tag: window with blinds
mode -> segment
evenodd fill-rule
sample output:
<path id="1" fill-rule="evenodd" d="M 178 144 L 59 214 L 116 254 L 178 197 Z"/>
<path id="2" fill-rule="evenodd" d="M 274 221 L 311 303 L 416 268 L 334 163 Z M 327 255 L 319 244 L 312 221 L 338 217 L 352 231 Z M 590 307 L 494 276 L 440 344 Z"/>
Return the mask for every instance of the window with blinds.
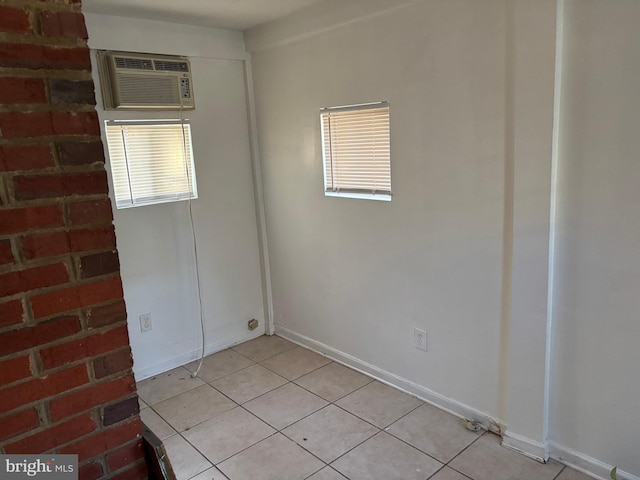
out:
<path id="1" fill-rule="evenodd" d="M 385 102 L 344 107 L 325 108 L 321 110 L 322 145 L 323 151 L 325 190 L 325 195 L 384 200 L 391 200 L 390 136 L 389 129 L 389 104 Z"/>
<path id="2" fill-rule="evenodd" d="M 188 121 L 139 121 L 129 122 L 107 121 L 106 127 L 109 158 L 115 193 L 117 209 L 197 198 L 197 191 L 191 143 L 191 133 Z"/>

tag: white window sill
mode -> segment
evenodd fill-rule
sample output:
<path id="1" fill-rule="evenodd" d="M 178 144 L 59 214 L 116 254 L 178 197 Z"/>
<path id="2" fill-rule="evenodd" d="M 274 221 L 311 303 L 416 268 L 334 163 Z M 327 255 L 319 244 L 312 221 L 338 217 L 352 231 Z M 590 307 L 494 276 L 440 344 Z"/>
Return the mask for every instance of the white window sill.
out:
<path id="1" fill-rule="evenodd" d="M 341 192 L 325 192 L 325 196 L 330 197 L 338 197 L 359 199 L 372 200 L 385 201 L 389 202 L 392 200 L 392 196 L 389 194 L 377 194 L 363 193 Z"/>

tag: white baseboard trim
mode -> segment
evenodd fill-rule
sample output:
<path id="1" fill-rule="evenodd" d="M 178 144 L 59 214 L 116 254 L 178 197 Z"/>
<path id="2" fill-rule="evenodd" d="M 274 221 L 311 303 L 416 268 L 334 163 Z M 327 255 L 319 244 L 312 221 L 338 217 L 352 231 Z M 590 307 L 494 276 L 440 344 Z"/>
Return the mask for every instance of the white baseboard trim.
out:
<path id="1" fill-rule="evenodd" d="M 599 460 L 559 444 L 554 441 L 549 441 L 549 449 L 551 458 L 555 459 L 564 464 L 589 476 L 596 479 L 603 480 L 610 479 L 610 472 L 613 467 Z M 631 474 L 621 470 L 617 470 L 617 476 L 619 480 L 640 480 L 640 477 Z"/>
<path id="2" fill-rule="evenodd" d="M 501 435 L 504 430 L 504 424 L 500 421 L 487 414 L 431 390 L 411 381 L 379 368 L 350 355 L 293 331 L 276 323 L 275 328 L 276 334 L 299 345 L 321 354 L 366 375 L 403 391 L 445 411 L 457 417 L 471 420 L 479 423 L 487 430 Z"/>
<path id="3" fill-rule="evenodd" d="M 394 374 L 386 371 L 327 345 L 295 332 L 277 323 L 275 327 L 276 334 L 299 345 L 321 354 L 333 360 L 356 370 L 368 376 L 399 389 L 460 418 L 465 418 L 479 422 L 486 429 L 503 436 L 503 446 L 541 462 L 552 458 L 595 479 L 606 480 L 610 478 L 609 473 L 612 467 L 598 460 L 550 441 L 546 447 L 543 443 L 509 432 L 501 421 L 475 409 Z M 640 478 L 618 469 L 618 480 L 640 480 Z"/>
<path id="4" fill-rule="evenodd" d="M 142 368 L 137 369 L 134 362 L 134 375 L 137 382 L 156 375 L 184 365 L 200 358 L 201 350 L 199 347 L 198 349 L 190 351 L 155 364 Z M 265 330 L 263 324 L 262 327 L 250 332 L 248 331 L 240 335 L 209 343 L 205 345 L 205 356 L 228 348 L 243 342 L 247 341 L 265 334 Z"/>
<path id="5" fill-rule="evenodd" d="M 546 463 L 549 458 L 548 450 L 545 444 L 511 432 L 507 429 L 503 434 L 502 446 L 526 456 L 542 463 Z"/>

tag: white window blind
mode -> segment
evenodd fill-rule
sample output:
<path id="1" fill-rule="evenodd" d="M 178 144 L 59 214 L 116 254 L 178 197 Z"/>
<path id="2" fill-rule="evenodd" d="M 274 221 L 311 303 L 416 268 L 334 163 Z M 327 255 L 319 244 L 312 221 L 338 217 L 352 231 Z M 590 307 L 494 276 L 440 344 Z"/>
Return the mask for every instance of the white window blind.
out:
<path id="1" fill-rule="evenodd" d="M 385 102 L 372 104 L 321 109 L 325 190 L 325 194 L 385 200 L 391 200 L 390 134 L 389 129 L 389 105 Z"/>
<path id="2" fill-rule="evenodd" d="M 125 122 L 107 121 L 106 128 L 110 163 L 116 199 L 116 208 L 124 208 L 183 200 L 190 198 L 197 198 L 197 191 L 192 153 L 190 124 L 186 121 L 147 121 Z"/>

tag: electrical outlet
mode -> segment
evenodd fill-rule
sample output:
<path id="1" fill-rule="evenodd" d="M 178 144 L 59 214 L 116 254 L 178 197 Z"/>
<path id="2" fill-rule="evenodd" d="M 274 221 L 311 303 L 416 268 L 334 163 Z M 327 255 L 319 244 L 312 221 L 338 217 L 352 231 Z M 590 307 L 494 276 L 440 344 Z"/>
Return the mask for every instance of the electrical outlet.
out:
<path id="1" fill-rule="evenodd" d="M 427 350 L 427 332 L 424 330 L 418 328 L 414 328 L 414 344 L 415 348 L 422 350 L 426 352 Z"/>
<path id="2" fill-rule="evenodd" d="M 146 313 L 139 316 L 139 319 L 141 332 L 148 332 L 152 330 L 152 326 L 151 315 L 150 313 Z"/>

